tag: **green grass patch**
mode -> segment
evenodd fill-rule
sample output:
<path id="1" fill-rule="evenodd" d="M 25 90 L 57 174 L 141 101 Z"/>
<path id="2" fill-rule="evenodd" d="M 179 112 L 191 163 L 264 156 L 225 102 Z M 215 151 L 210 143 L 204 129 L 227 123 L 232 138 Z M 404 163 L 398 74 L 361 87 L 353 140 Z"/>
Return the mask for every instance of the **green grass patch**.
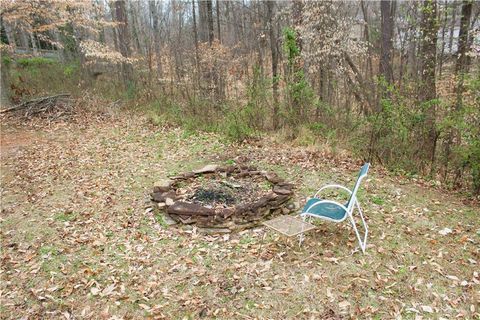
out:
<path id="1" fill-rule="evenodd" d="M 54 216 L 54 218 L 56 221 L 63 222 L 68 222 L 76 220 L 79 214 L 74 212 L 68 211 L 60 213 L 59 213 Z"/>

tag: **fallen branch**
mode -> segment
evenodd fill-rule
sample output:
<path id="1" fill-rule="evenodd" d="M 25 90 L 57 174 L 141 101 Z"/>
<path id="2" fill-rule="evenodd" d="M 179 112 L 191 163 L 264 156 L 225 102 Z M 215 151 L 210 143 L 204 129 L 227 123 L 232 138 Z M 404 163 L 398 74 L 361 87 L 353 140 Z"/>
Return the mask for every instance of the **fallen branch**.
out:
<path id="1" fill-rule="evenodd" d="M 73 109 L 72 105 L 72 101 L 70 98 L 69 100 L 70 94 L 63 93 L 61 94 L 50 96 L 36 98 L 31 100 L 25 101 L 17 105 L 7 109 L 1 110 L 0 113 L 17 112 L 22 113 L 23 117 L 28 118 L 35 116 L 41 116 L 45 115 L 49 118 L 58 118 L 62 116 L 71 114 Z"/>

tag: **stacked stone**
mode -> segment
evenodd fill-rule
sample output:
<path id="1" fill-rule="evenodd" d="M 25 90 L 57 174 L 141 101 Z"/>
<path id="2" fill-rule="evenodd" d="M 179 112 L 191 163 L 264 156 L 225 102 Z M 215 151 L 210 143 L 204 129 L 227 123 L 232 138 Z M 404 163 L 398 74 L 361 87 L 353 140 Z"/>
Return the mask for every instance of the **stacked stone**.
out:
<path id="1" fill-rule="evenodd" d="M 233 165 L 224 167 L 213 165 L 208 165 L 202 169 L 182 174 L 167 180 L 156 183 L 152 195 L 152 199 L 155 203 L 157 208 L 161 210 L 171 218 L 178 223 L 189 224 L 194 224 L 199 227 L 204 228 L 215 228 L 231 230 L 240 230 L 257 225 L 271 216 L 280 213 L 285 204 L 290 200 L 293 194 L 293 185 L 286 182 L 273 172 L 260 171 L 251 166 L 241 166 Z M 230 208 L 220 208 L 216 209 L 203 206 L 199 204 L 187 202 L 177 197 L 177 190 L 179 186 L 192 181 L 200 176 L 208 177 L 213 175 L 219 175 L 225 177 L 229 177 L 242 178 L 252 176 L 262 176 L 272 184 L 272 189 L 265 195 L 248 203 L 239 204 Z"/>

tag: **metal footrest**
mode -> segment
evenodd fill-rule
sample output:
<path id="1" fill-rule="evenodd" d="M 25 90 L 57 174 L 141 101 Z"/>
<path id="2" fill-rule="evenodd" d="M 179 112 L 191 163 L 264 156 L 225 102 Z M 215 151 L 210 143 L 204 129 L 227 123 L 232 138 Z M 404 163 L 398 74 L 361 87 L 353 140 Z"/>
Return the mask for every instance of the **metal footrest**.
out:
<path id="1" fill-rule="evenodd" d="M 292 237 L 316 228 L 315 226 L 309 223 L 305 222 L 300 218 L 297 218 L 293 216 L 287 215 L 283 215 L 270 220 L 263 222 L 263 226 L 264 225 L 288 237 Z"/>

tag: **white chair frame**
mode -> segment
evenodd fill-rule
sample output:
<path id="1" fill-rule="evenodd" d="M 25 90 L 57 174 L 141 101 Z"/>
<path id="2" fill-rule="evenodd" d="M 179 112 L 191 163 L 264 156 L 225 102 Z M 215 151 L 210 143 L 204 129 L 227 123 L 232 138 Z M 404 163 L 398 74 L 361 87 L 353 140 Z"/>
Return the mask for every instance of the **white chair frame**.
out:
<path id="1" fill-rule="evenodd" d="M 319 193 L 326 189 L 332 188 L 341 189 L 349 193 L 351 197 L 348 208 L 341 204 L 335 201 L 327 200 L 322 200 L 311 205 L 305 212 L 300 214 L 300 215 L 305 222 L 307 218 L 317 218 L 335 222 L 338 223 L 343 222 L 348 216 L 349 218 L 359 243 L 361 249 L 364 254 L 365 252 L 367 243 L 368 231 L 368 226 L 364 218 L 363 213 L 360 206 L 356 196 L 356 192 L 360 184 L 358 180 L 356 188 L 352 191 L 345 187 L 337 184 L 333 184 L 324 186 L 318 190 L 314 196 L 316 198 Z M 326 203 L 335 204 L 343 209 L 346 213 L 343 218 L 338 220 L 316 215 L 308 212 L 313 208 L 318 205 Z M 358 211 L 363 225 L 364 230 L 364 234 L 363 239 L 361 237 L 354 219 L 353 216 L 353 212 L 356 207 Z M 300 246 L 303 241 L 304 239 L 303 229 L 300 236 Z M 360 177 L 361 180 L 364 176 Z M 353 191 L 355 193 L 352 195 Z"/>

